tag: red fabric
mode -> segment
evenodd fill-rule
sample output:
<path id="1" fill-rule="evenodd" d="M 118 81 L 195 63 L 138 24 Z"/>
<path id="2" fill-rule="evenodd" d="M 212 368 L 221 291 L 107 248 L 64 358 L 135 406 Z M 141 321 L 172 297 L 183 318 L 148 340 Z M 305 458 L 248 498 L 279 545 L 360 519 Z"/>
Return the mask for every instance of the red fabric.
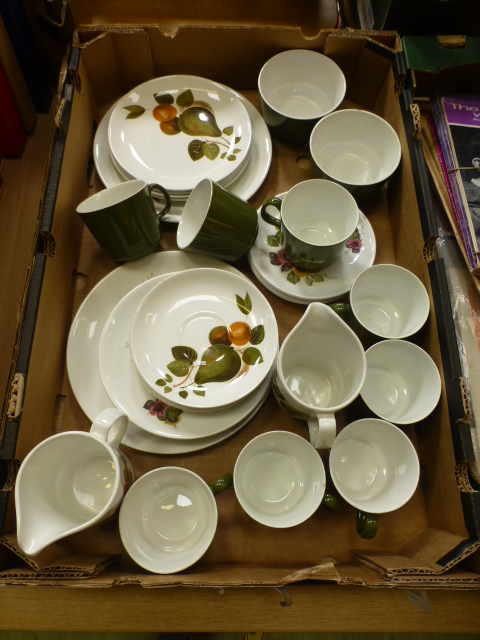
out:
<path id="1" fill-rule="evenodd" d="M 9 85 L 1 66 L 0 67 L 0 150 L 3 155 L 8 156 L 18 156 L 22 153 L 26 140 L 26 135 Z"/>

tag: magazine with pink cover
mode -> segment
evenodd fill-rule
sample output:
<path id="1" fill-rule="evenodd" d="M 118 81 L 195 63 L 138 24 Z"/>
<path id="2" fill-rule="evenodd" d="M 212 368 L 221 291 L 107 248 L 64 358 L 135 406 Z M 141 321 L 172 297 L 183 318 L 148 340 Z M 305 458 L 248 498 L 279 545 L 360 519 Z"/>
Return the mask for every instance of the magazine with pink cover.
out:
<path id="1" fill-rule="evenodd" d="M 445 94 L 439 95 L 432 103 L 432 111 L 436 125 L 447 173 L 448 180 L 452 193 L 454 207 L 457 213 L 468 252 L 468 244 L 472 247 L 475 254 L 480 254 L 480 96 L 468 95 Z"/>

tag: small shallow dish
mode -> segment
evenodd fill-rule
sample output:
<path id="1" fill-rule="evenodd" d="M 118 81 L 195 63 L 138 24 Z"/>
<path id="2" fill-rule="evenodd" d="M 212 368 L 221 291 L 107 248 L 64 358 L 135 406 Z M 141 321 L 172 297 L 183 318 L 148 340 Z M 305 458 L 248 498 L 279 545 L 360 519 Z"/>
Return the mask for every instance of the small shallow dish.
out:
<path id="1" fill-rule="evenodd" d="M 317 451 L 307 440 L 296 434 L 285 431 L 273 431 L 259 435 L 248 443 L 239 454 L 234 469 L 234 488 L 238 501 L 247 514 L 261 524 L 275 528 L 286 528 L 298 525 L 308 519 L 320 507 L 325 491 L 326 477 L 323 462 Z"/>
<path id="2" fill-rule="evenodd" d="M 162 184 L 168 191 L 186 194 L 202 179 L 207 177 L 220 183 L 240 171 L 242 163 L 247 160 L 250 150 L 252 135 L 251 122 L 245 107 L 235 94 L 223 86 L 208 79 L 185 75 L 176 75 L 153 79 L 138 86 L 118 102 L 111 115 L 108 127 L 108 140 L 111 153 L 116 163 L 127 175 Z"/>
<path id="3" fill-rule="evenodd" d="M 181 571 L 191 566 L 205 554 L 215 535 L 218 517 L 216 502 L 210 487 L 197 475 L 189 470 L 177 467 L 164 467 L 147 472 L 133 484 L 123 501 L 119 516 L 119 526 L 122 542 L 129 556 L 140 566 L 148 571 L 159 574 L 169 574 Z"/>
<path id="4" fill-rule="evenodd" d="M 192 410 L 216 410 L 242 400 L 256 389 L 264 380 L 273 366 L 278 350 L 278 326 L 273 310 L 263 294 L 249 281 L 234 273 L 212 269 L 197 269 L 186 272 L 174 274 L 154 287 L 142 300 L 132 321 L 130 345 L 134 361 L 141 376 L 159 398 L 171 405 Z"/>

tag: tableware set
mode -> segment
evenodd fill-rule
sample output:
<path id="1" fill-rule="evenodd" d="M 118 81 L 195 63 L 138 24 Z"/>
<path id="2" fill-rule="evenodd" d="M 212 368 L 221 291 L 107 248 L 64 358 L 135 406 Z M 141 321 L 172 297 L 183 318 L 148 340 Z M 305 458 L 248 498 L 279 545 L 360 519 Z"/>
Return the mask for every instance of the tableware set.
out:
<path id="1" fill-rule="evenodd" d="M 74 317 L 67 342 L 66 365 L 73 394 L 92 424 L 91 432 L 66 432 L 46 439 L 22 463 L 16 485 L 18 543 L 31 556 L 58 539 L 103 522 L 119 511 L 119 531 L 125 550 L 140 567 L 155 573 L 174 573 L 190 567 L 206 553 L 215 535 L 218 518 L 215 494 L 233 484 L 236 499 L 249 518 L 275 529 L 298 526 L 322 506 L 338 511 L 339 498 L 326 491 L 327 477 L 320 450 L 328 450 L 330 478 L 341 497 L 357 511 L 357 532 L 371 538 L 377 531 L 376 515 L 400 508 L 410 499 L 418 483 L 419 465 L 414 446 L 398 426 L 419 422 L 433 411 L 440 397 L 440 375 L 431 357 L 406 339 L 420 330 L 429 315 L 429 298 L 421 282 L 411 272 L 392 265 L 373 265 L 376 252 L 375 234 L 355 198 L 382 187 L 400 163 L 400 146 L 394 128 L 373 113 L 339 108 L 347 90 L 344 75 L 332 59 L 313 51 L 295 50 L 274 55 L 260 70 L 258 82 L 263 118 L 248 100 L 235 91 L 209 79 L 183 75 L 156 78 L 137 86 L 113 104 L 99 124 L 94 141 L 94 162 L 105 189 L 80 203 L 76 210 L 109 257 L 120 264 L 89 292 Z M 150 470 L 137 480 L 119 444 L 151 454 L 179 455 L 203 450 L 236 434 L 257 414 L 271 391 L 283 412 L 306 424 L 306 438 L 280 429 L 252 438 L 237 456 L 232 478 L 212 486 L 188 469 L 172 466 Z M 284 193 L 270 195 L 257 211 L 248 201 L 266 178 L 272 158 L 270 132 L 283 143 L 309 144 L 312 176 Z M 270 303 L 254 283 L 230 264 L 245 255 L 256 279 L 279 298 L 307 308 L 280 346 L 277 320 Z M 338 432 L 336 414 L 361 397 L 376 417 L 351 423 Z M 163 222 L 177 222 L 177 251 L 158 252 Z M 344 320 L 351 317 L 378 342 L 366 350 L 358 332 Z M 348 294 L 350 302 L 336 302 Z"/>
<path id="2" fill-rule="evenodd" d="M 272 147 L 269 129 L 261 115 L 251 102 L 239 93 L 218 83 L 214 83 L 215 87 L 221 87 L 230 93 L 244 108 L 249 119 L 251 135 L 249 156 L 242 166 L 242 171 L 238 172 L 228 184 L 228 190 L 243 200 L 247 200 L 252 197 L 262 184 L 270 168 L 272 159 Z M 109 124 L 113 113 L 120 105 L 120 100 L 110 107 L 100 122 L 95 135 L 93 153 L 96 170 L 103 184 L 106 188 L 118 185 L 130 179 L 118 167 L 114 162 L 109 145 Z M 172 198 L 172 205 L 170 210 L 164 217 L 165 221 L 176 222 L 180 220 L 186 198 L 184 193 L 181 198 Z M 163 208 L 162 202 L 154 202 L 158 211 Z M 122 99 L 127 102 L 127 106 L 135 106 L 134 102 L 128 103 L 128 96 Z M 166 135 L 159 138 L 160 142 L 169 141 Z M 237 167 L 236 160 L 228 163 L 233 166 Z M 204 164 L 208 160 L 203 158 Z M 131 100 L 136 99 L 135 94 Z M 138 119 L 133 118 L 133 123 Z"/>

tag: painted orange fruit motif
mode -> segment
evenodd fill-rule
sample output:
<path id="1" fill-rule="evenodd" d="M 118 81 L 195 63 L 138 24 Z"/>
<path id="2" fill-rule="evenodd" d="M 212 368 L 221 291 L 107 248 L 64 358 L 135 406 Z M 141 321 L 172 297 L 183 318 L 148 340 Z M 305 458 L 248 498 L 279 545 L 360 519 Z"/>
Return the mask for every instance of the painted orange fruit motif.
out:
<path id="1" fill-rule="evenodd" d="M 152 114 L 155 120 L 162 123 L 167 122 L 173 120 L 177 116 L 177 112 L 176 108 L 172 105 L 166 104 L 160 104 L 153 108 Z"/>
<path id="2" fill-rule="evenodd" d="M 250 326 L 247 323 L 240 321 L 231 324 L 228 329 L 228 336 L 231 344 L 238 346 L 243 346 L 247 344 L 250 340 L 252 331 Z"/>

